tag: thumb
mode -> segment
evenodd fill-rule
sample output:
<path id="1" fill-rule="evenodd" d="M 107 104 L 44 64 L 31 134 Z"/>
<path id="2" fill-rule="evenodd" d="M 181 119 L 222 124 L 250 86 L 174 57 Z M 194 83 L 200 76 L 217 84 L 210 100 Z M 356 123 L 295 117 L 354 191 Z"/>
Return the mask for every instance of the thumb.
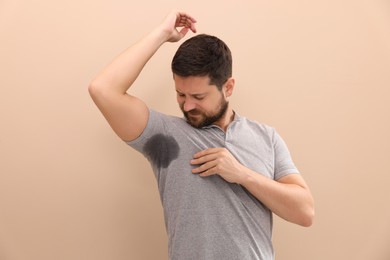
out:
<path id="1" fill-rule="evenodd" d="M 182 38 L 188 33 L 189 29 L 190 28 L 184 27 L 179 31 L 180 37 L 181 38 Z"/>

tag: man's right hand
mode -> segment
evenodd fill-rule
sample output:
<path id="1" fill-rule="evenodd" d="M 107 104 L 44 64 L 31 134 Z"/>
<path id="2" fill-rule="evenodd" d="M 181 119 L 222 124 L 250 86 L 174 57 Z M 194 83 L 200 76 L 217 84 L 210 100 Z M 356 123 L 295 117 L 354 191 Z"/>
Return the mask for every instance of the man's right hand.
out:
<path id="1" fill-rule="evenodd" d="M 161 25 L 162 30 L 163 30 L 168 34 L 168 38 L 167 41 L 170 42 L 176 42 L 180 40 L 187 34 L 188 30 L 190 30 L 194 33 L 196 33 L 196 29 L 195 25 L 196 21 L 193 17 L 184 12 L 176 11 L 171 11 L 167 16 Z"/>

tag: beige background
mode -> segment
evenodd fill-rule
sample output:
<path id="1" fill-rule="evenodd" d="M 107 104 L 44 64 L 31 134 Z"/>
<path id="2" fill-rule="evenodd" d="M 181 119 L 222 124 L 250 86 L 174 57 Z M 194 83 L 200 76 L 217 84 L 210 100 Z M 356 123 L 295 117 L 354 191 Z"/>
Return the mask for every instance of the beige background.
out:
<path id="1" fill-rule="evenodd" d="M 84 260 L 167 259 L 167 239 L 155 180 L 145 159 L 117 138 L 92 102 L 87 92 L 87 86 L 91 79 L 121 51 L 142 37 L 161 21 L 168 11 L 174 8 L 186 10 L 198 19 L 198 32 L 214 34 L 225 40 L 233 52 L 236 87 L 232 103 L 239 113 L 275 127 L 287 142 L 295 161 L 311 188 L 316 201 L 316 220 L 311 228 L 302 228 L 275 218 L 274 241 L 278 260 L 327 260 L 331 259 L 390 260 L 389 148 L 390 118 L 390 3 L 384 0 L 268 1 L 169 1 L 49 1 L 0 0 L 0 260 Z M 164 112 L 179 115 L 169 65 L 178 44 L 167 44 L 161 48 L 136 82 L 133 92 L 145 100 L 149 106 Z"/>

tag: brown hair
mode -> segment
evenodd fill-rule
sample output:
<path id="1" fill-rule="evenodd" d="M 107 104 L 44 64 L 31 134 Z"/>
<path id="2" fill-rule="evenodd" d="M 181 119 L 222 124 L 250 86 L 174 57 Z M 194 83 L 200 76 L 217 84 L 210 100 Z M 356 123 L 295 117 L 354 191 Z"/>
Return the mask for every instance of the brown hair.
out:
<path id="1" fill-rule="evenodd" d="M 210 84 L 215 85 L 220 89 L 221 89 L 223 85 L 232 75 L 232 57 L 231 52 L 227 45 L 220 39 L 214 36 L 204 34 L 200 34 L 187 40 L 179 47 L 174 56 L 172 61 L 171 68 L 173 73 L 181 77 L 196 76 L 209 76 L 210 80 Z"/>

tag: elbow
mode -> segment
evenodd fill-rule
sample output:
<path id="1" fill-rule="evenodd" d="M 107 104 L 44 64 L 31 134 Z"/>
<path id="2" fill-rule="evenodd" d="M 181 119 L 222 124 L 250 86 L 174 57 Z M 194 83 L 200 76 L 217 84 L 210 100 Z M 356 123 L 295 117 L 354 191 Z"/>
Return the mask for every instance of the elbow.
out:
<path id="1" fill-rule="evenodd" d="M 93 80 L 88 86 L 88 91 L 90 95 L 92 98 L 96 96 L 97 94 L 98 92 L 99 94 L 99 89 L 98 84 L 96 84 Z"/>
<path id="2" fill-rule="evenodd" d="M 107 99 L 109 93 L 107 88 L 99 82 L 93 81 L 88 85 L 88 91 L 90 96 L 95 103 L 100 103 Z"/>
<path id="3" fill-rule="evenodd" d="M 310 207 L 312 208 L 305 210 L 305 211 L 302 215 L 298 223 L 297 224 L 303 227 L 309 227 L 313 225 L 315 214 L 314 208 Z"/>
<path id="4" fill-rule="evenodd" d="M 312 196 L 310 195 L 306 202 L 306 203 L 303 204 L 301 210 L 301 214 L 300 223 L 297 223 L 303 227 L 309 227 L 313 225 L 314 220 L 315 216 L 314 201 Z"/>

